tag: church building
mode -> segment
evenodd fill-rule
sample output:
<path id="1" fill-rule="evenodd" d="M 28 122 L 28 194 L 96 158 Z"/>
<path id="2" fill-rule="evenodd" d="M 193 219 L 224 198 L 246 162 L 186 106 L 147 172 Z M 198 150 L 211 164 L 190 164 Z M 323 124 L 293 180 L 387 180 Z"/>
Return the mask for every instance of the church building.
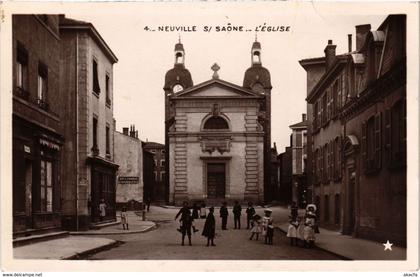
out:
<path id="1" fill-rule="evenodd" d="M 245 71 L 243 85 L 241 86 L 220 79 L 217 72 L 220 68 L 216 63 L 210 68 L 215 72 L 210 80 L 194 85 L 189 71 L 185 66 L 185 51 L 182 42 L 175 44 L 175 66 L 166 73 L 164 89 L 165 93 L 165 124 L 166 170 L 166 181 L 169 193 L 167 202 L 179 205 L 183 200 L 204 202 L 209 205 L 219 204 L 223 201 L 230 203 L 236 200 L 240 202 L 251 201 L 255 203 L 262 203 L 270 199 L 270 157 L 271 89 L 270 72 L 261 64 L 261 44 L 256 40 L 251 47 L 251 67 Z"/>

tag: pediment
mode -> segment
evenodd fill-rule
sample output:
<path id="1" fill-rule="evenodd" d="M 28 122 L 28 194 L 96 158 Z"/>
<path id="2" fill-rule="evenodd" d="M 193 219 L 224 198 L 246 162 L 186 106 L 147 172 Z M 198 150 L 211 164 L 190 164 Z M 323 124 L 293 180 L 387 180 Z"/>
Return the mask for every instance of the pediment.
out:
<path id="1" fill-rule="evenodd" d="M 261 97 L 261 95 L 249 90 L 228 82 L 218 79 L 214 79 L 197 85 L 180 92 L 174 95 L 174 97 L 224 97 L 228 98 L 233 97 L 254 97 L 258 96 Z"/>

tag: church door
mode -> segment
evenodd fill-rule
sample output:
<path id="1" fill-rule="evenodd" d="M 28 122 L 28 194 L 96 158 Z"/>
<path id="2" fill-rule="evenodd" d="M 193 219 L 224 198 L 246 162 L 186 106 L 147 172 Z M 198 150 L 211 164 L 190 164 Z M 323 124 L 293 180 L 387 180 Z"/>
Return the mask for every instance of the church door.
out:
<path id="1" fill-rule="evenodd" d="M 218 199 L 225 198 L 225 178 L 226 180 L 225 164 L 223 163 L 211 163 L 207 164 L 207 195 L 208 199 Z"/>

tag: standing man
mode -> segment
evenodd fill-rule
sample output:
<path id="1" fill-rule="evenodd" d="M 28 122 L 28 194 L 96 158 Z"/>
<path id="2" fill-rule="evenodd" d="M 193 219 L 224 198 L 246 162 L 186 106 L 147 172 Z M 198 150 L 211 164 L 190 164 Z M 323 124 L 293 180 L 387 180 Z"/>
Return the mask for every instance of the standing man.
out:
<path id="1" fill-rule="evenodd" d="M 251 224 L 250 224 L 253 219 L 254 213 L 255 215 L 255 210 L 253 206 L 253 204 L 254 203 L 250 202 L 249 201 L 248 206 L 246 210 L 247 218 L 247 229 L 249 229 Z"/>
<path id="2" fill-rule="evenodd" d="M 234 229 L 238 229 L 242 228 L 240 227 L 241 209 L 242 211 L 241 205 L 237 202 L 239 201 L 235 201 L 235 204 L 233 208 L 234 220 Z"/>
<path id="3" fill-rule="evenodd" d="M 222 230 L 227 230 L 226 226 L 227 224 L 228 210 L 226 206 L 228 204 L 225 202 L 223 202 L 222 207 L 220 209 L 220 216 L 222 219 Z"/>
<path id="4" fill-rule="evenodd" d="M 185 235 L 186 236 L 187 234 L 189 241 L 189 245 L 191 246 L 192 245 L 191 240 L 191 228 L 193 228 L 195 233 L 197 231 L 193 225 L 194 220 L 191 214 L 191 212 L 189 208 L 188 202 L 184 201 L 183 206 L 179 211 L 175 217 L 175 221 L 181 215 L 180 223 L 181 223 L 180 229 L 178 229 L 182 234 L 182 246 L 184 246 Z"/>
<path id="5" fill-rule="evenodd" d="M 150 208 L 151 200 L 149 196 L 146 200 L 147 212 L 151 211 L 150 210 Z"/>

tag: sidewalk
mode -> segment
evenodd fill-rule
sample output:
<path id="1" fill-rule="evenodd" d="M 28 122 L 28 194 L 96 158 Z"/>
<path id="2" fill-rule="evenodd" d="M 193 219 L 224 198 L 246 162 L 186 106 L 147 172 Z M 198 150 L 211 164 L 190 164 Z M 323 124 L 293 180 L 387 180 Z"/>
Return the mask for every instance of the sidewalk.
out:
<path id="1" fill-rule="evenodd" d="M 80 231 L 74 232 L 70 232 L 70 235 L 103 235 L 126 234 L 130 234 L 141 233 L 149 231 L 156 228 L 156 224 L 151 221 L 142 221 L 142 218 L 130 210 L 128 213 L 128 224 L 129 230 L 124 230 L 122 225 L 120 221 L 120 215 L 117 211 L 117 222 L 111 224 L 107 224 L 107 226 L 101 228 L 96 230 Z"/>
<path id="2" fill-rule="evenodd" d="M 97 238 L 77 236 L 68 236 L 68 237 L 50 240 L 14 248 L 14 259 L 48 259 L 57 260 L 74 259 L 81 255 L 85 255 L 91 253 L 115 246 L 118 242 L 114 240 L 105 238 Z"/>
<path id="3" fill-rule="evenodd" d="M 406 248 L 399 247 L 392 245 L 392 251 L 384 251 L 384 246 L 381 242 L 377 242 L 363 239 L 355 238 L 351 236 L 343 235 L 339 232 L 327 230 L 327 229 L 320 228 L 320 233 L 316 235 L 316 239 L 315 246 L 329 252 L 350 260 L 406 260 Z M 285 233 L 287 233 L 288 225 L 288 219 L 289 218 L 277 221 L 278 228 Z M 274 207 L 275 211 L 284 214 L 288 212 L 286 208 L 280 207 Z"/>

